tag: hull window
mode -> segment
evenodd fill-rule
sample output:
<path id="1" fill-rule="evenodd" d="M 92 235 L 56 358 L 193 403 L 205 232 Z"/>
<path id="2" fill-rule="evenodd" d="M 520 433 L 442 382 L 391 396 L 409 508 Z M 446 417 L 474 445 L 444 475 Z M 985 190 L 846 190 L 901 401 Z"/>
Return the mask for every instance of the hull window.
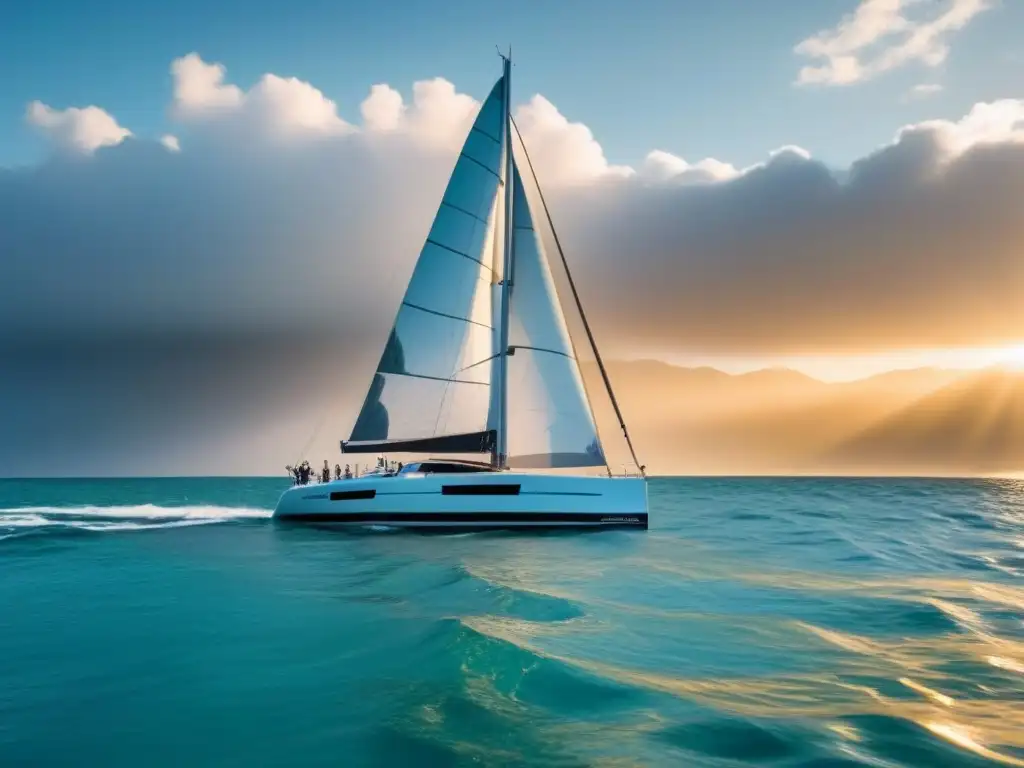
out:
<path id="1" fill-rule="evenodd" d="M 343 491 L 330 492 L 330 501 L 361 500 L 374 499 L 376 494 L 376 489 L 369 489 L 365 490 Z"/>
<path id="2" fill-rule="evenodd" d="M 458 485 L 446 485 L 442 486 L 442 495 L 504 496 L 515 495 L 519 495 L 520 491 L 520 484 L 460 484 Z"/>

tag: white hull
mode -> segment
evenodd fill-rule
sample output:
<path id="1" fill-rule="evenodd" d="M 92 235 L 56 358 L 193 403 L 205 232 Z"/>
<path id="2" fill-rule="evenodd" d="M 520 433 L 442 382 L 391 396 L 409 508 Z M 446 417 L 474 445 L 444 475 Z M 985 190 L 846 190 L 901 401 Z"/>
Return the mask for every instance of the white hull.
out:
<path id="1" fill-rule="evenodd" d="M 369 476 L 320 484 L 293 487 L 282 494 L 273 516 L 278 520 L 356 526 L 451 529 L 574 528 L 648 528 L 646 479 L 642 478 L 589 477 L 498 472 L 442 474 L 409 473 L 396 476 Z"/>

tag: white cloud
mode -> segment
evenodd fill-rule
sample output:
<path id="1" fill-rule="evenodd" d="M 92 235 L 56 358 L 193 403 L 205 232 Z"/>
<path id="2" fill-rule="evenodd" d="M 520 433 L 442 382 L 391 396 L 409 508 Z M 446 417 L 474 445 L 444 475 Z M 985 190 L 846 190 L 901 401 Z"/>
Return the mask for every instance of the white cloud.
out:
<path id="1" fill-rule="evenodd" d="M 481 103 L 466 94 L 458 93 L 453 84 L 442 78 L 436 78 L 431 80 L 416 82 L 413 87 L 413 100 L 412 109 L 406 111 L 405 115 L 407 131 L 427 140 L 449 144 L 454 140 L 457 144 L 461 144 L 463 136 L 471 124 Z"/>
<path id="2" fill-rule="evenodd" d="M 362 126 L 351 125 L 338 115 L 336 104 L 310 83 L 267 73 L 247 92 L 225 81 L 226 71 L 223 65 L 204 62 L 198 54 L 192 53 L 173 62 L 171 69 L 175 81 L 172 113 L 189 126 L 229 125 L 248 135 L 287 137 L 299 133 L 343 136 L 360 131 L 370 136 L 396 134 L 437 149 L 456 149 L 460 144 L 482 102 L 457 90 L 452 83 L 440 77 L 414 83 L 411 103 L 406 103 L 401 93 L 386 84 L 375 84 L 360 106 Z M 602 177 L 616 178 L 633 174 L 632 168 L 610 165 L 587 126 L 569 121 L 545 97 L 537 95 L 516 110 L 517 121 L 535 161 L 543 168 L 543 182 L 557 184 L 583 183 Z M 690 169 L 693 174 L 710 178 L 725 178 L 730 167 L 708 158 Z"/>
<path id="3" fill-rule="evenodd" d="M 114 117 L 97 106 L 89 106 L 82 108 L 72 107 L 62 110 L 57 110 L 37 100 L 30 103 L 26 111 L 26 120 L 45 134 L 58 146 L 64 149 L 89 154 L 102 147 L 117 145 L 132 134 L 129 130 L 119 125 Z"/>
<path id="4" fill-rule="evenodd" d="M 169 134 L 165 134 L 160 138 L 160 142 L 168 151 L 175 152 L 180 152 L 180 144 L 178 139 L 176 136 Z"/>
<path id="5" fill-rule="evenodd" d="M 481 102 L 468 95 L 457 92 L 453 84 L 441 77 L 417 82 L 413 86 L 413 97 L 411 105 L 406 105 L 402 96 L 398 91 L 385 84 L 374 84 L 369 95 L 362 103 L 360 108 L 364 130 L 376 133 L 399 132 L 429 144 L 454 148 L 460 144 L 471 124 L 480 106 Z"/>
<path id="6" fill-rule="evenodd" d="M 266 73 L 246 95 L 246 106 L 263 114 L 267 125 L 279 132 L 304 131 L 326 134 L 347 132 L 351 127 L 338 116 L 335 103 L 310 84 L 293 77 L 285 78 Z"/>
<path id="7" fill-rule="evenodd" d="M 191 53 L 172 62 L 171 71 L 174 80 L 172 114 L 184 121 L 224 119 L 230 117 L 250 120 L 248 127 L 261 129 L 265 134 L 280 137 L 295 133 L 340 134 L 349 131 L 352 127 L 338 116 L 335 103 L 312 85 L 297 78 L 266 74 L 247 92 L 235 85 L 225 82 L 226 69 L 222 64 L 204 62 L 197 53 Z"/>
<path id="8" fill-rule="evenodd" d="M 913 136 L 925 134 L 941 148 L 941 163 L 946 163 L 981 145 L 1002 144 L 1024 144 L 1024 100 L 1005 99 L 999 101 L 978 103 L 959 121 L 932 120 L 905 127 L 897 135 L 896 144 Z"/>
<path id="9" fill-rule="evenodd" d="M 716 182 L 731 179 L 740 172 L 732 165 L 712 158 L 707 158 L 692 164 L 680 157 L 661 150 L 652 150 L 645 158 L 641 171 L 642 177 L 658 182 L 671 181 L 682 183 Z"/>
<path id="10" fill-rule="evenodd" d="M 680 157 L 661 150 L 653 150 L 646 156 L 637 176 L 641 181 L 654 184 L 704 184 L 724 182 L 742 176 L 771 164 L 809 161 L 812 157 L 807 150 L 795 145 L 786 145 L 769 152 L 766 160 L 739 170 L 731 164 L 712 158 L 707 158 L 692 164 Z"/>
<path id="11" fill-rule="evenodd" d="M 941 92 L 943 88 L 942 84 L 932 83 L 923 83 L 912 86 L 909 96 L 916 98 L 926 98 Z"/>
<path id="12" fill-rule="evenodd" d="M 189 327 L 322 328 L 372 317 L 371 328 L 385 328 L 392 306 L 425 235 L 460 143 L 480 102 L 440 78 L 414 84 L 409 102 L 391 86 L 377 84 L 360 106 L 360 125 L 345 123 L 332 102 L 310 84 L 269 74 L 246 92 L 224 82 L 223 69 L 193 56 L 176 63 L 206 85 L 175 87 L 175 108 L 188 142 L 167 135 L 160 141 L 171 152 L 150 153 L 142 140 L 106 152 L 86 171 L 67 172 L 59 158 L 50 161 L 47 195 L 30 194 L 35 177 L 8 171 L 0 175 L 0 250 L 13 256 L 0 266 L 0 328 L 59 328 L 64 316 L 110 328 Z M 1014 171 L 1024 143 L 1024 102 L 1012 99 L 976 105 L 959 120 L 935 120 L 904 127 L 891 142 L 837 175 L 798 146 L 783 146 L 747 168 L 709 157 L 696 162 L 656 149 L 635 169 L 611 163 L 587 126 L 571 121 L 542 96 L 535 96 L 516 110 L 516 118 L 573 260 L 578 260 L 604 317 L 621 337 L 658 339 L 659 343 L 749 348 L 850 343 L 850 329 L 887 317 L 892 337 L 913 343 L 913 333 L 948 335 L 930 343 L 953 343 L 967 325 L 949 326 L 931 292 L 950 302 L 987 294 L 990 305 L 1015 274 L 1005 254 L 1019 251 Z M 40 277 L 34 256 L 43 251 L 59 266 L 43 285 L 17 294 L 34 297 L 28 304 L 3 293 L 3 285 L 29 287 Z M 36 123 L 73 134 L 67 113 L 31 106 Z M 280 138 L 255 152 L 237 141 L 237 131 Z M 106 138 L 83 142 L 86 147 L 118 142 L 126 133 L 108 115 Z M 839 304 L 855 322 L 829 323 L 826 316 Z M 988 264 L 964 273 L 965 253 Z M 886 272 L 904 275 L 893 298 Z M 1013 320 L 1005 311 L 990 328 Z M 916 328 L 900 336 L 901 322 Z M 997 284 L 979 276 L 1002 275 Z"/>
<path id="13" fill-rule="evenodd" d="M 376 84 L 371 87 L 370 95 L 361 103 L 361 112 L 363 123 L 367 129 L 377 131 L 393 131 L 398 129 L 403 123 L 405 108 L 401 94 L 386 84 Z"/>
<path id="14" fill-rule="evenodd" d="M 821 31 L 799 43 L 793 50 L 798 54 L 818 62 L 801 68 L 797 79 L 798 84 L 845 85 L 869 79 L 912 62 L 934 67 L 944 62 L 949 52 L 949 37 L 966 26 L 975 17 L 992 6 L 991 0 L 940 0 L 926 4 L 919 0 L 861 0 L 856 9 L 842 18 L 835 28 Z"/>
<path id="15" fill-rule="evenodd" d="M 769 160 L 780 158 L 794 158 L 806 161 L 811 159 L 811 153 L 807 150 L 797 145 L 785 145 L 769 152 Z"/>
<path id="16" fill-rule="evenodd" d="M 553 104 L 541 95 L 535 95 L 525 104 L 518 107 L 515 118 L 542 183 L 582 183 L 605 177 L 621 177 L 633 175 L 634 171 L 630 167 L 609 165 L 602 148 L 585 124 L 571 122 L 561 114 Z"/>
<path id="17" fill-rule="evenodd" d="M 242 103 L 244 96 L 240 88 L 234 85 L 224 83 L 226 68 L 219 63 L 209 64 L 204 62 L 198 54 L 193 52 L 172 62 L 171 71 L 173 82 L 174 113 L 180 117 L 192 117 L 212 110 L 237 108 Z"/>

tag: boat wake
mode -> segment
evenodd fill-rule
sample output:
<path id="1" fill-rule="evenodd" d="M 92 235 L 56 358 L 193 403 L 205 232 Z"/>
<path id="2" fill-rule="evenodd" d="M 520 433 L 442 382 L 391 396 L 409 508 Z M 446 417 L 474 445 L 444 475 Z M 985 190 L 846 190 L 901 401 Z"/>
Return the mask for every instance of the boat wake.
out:
<path id="1" fill-rule="evenodd" d="M 272 513 L 269 509 L 207 505 L 177 506 L 163 506 L 144 504 L 115 506 L 35 506 L 0 508 L 0 540 L 17 537 L 45 529 L 71 529 L 99 532 L 148 530 L 214 524 L 247 519 L 269 519 Z"/>

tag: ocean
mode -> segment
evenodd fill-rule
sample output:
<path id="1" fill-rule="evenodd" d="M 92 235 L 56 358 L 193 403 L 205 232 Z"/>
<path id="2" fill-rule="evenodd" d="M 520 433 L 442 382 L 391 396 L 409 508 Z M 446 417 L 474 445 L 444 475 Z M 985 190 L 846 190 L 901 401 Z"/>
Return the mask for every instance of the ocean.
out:
<path id="1" fill-rule="evenodd" d="M 0 480 L 0 766 L 776 766 L 780 767 L 1024 765 L 1024 482 L 1004 480 L 738 479 L 653 479 L 650 485 L 651 530 L 586 533 L 423 535 L 384 530 L 356 533 L 273 523 L 268 517 L 287 479 Z"/>

